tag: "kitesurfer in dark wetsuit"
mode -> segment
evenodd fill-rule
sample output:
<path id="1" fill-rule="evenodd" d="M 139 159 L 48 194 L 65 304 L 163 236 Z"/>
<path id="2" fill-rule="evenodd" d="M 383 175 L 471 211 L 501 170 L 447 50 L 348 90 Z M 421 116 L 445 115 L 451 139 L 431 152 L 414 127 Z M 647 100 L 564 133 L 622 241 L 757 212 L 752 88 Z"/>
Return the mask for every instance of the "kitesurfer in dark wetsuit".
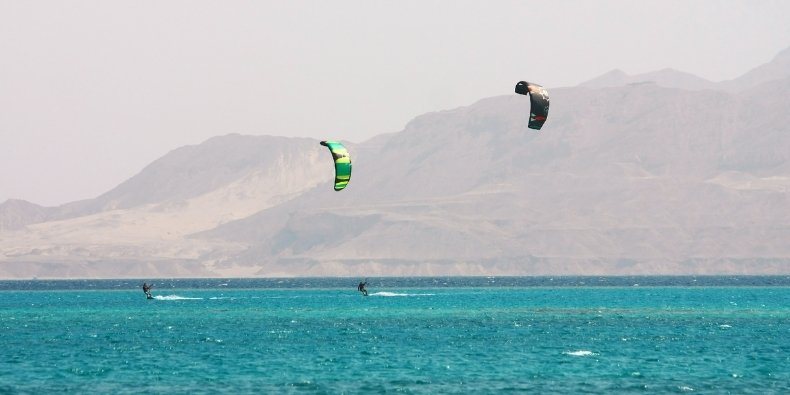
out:
<path id="1" fill-rule="evenodd" d="M 365 280 L 364 282 L 360 282 L 358 286 L 358 291 L 362 293 L 364 297 L 365 296 L 368 296 L 368 293 L 365 287 L 366 287 L 367 282 Z"/>
<path id="2" fill-rule="evenodd" d="M 144 283 L 142 287 L 144 292 L 146 295 L 148 299 L 152 299 L 153 297 L 150 292 L 150 290 L 152 287 L 152 285 L 148 285 L 147 283 Z"/>

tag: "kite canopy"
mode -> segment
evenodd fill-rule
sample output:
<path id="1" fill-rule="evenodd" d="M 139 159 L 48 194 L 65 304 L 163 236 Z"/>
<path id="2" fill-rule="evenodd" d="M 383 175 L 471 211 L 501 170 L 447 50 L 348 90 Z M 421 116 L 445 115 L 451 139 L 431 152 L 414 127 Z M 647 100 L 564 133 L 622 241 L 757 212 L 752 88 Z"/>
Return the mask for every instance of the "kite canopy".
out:
<path id="1" fill-rule="evenodd" d="M 516 93 L 529 96 L 531 105 L 528 127 L 533 129 L 540 130 L 547 118 L 549 107 L 549 99 L 548 92 L 542 86 L 524 81 L 519 81 L 514 89 Z"/>
<path id="2" fill-rule="evenodd" d="M 335 141 L 321 141 L 320 144 L 327 147 L 330 151 L 334 160 L 335 168 L 335 178 L 334 191 L 340 191 L 346 187 L 350 180 L 351 171 L 352 167 L 349 155 L 347 150 L 342 143 Z"/>

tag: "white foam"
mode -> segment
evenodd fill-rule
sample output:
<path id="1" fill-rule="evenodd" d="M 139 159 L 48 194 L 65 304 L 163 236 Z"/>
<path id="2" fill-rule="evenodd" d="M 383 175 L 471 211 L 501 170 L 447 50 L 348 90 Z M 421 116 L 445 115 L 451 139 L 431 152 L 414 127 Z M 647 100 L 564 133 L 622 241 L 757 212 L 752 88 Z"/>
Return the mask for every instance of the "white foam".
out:
<path id="1" fill-rule="evenodd" d="M 573 356 L 588 356 L 597 355 L 591 351 L 587 350 L 580 350 L 576 351 L 567 351 L 562 354 Z"/>
<path id="2" fill-rule="evenodd" d="M 685 392 L 690 392 L 695 390 L 691 387 L 687 386 L 681 386 L 677 388 L 680 389 L 678 390 Z"/>
<path id="3" fill-rule="evenodd" d="M 395 297 L 419 296 L 434 296 L 435 294 L 426 293 L 422 294 L 401 293 L 387 292 L 376 292 L 369 295 L 372 296 Z"/>
<path id="4" fill-rule="evenodd" d="M 730 328 L 733 326 L 726 324 L 721 324 L 723 325 L 719 325 L 719 327 L 724 329 L 726 328 Z"/>
<path id="5" fill-rule="evenodd" d="M 165 296 L 157 295 L 153 297 L 155 298 L 153 299 L 160 300 L 201 300 L 204 298 L 198 298 L 184 297 L 176 295 L 169 295 Z"/>

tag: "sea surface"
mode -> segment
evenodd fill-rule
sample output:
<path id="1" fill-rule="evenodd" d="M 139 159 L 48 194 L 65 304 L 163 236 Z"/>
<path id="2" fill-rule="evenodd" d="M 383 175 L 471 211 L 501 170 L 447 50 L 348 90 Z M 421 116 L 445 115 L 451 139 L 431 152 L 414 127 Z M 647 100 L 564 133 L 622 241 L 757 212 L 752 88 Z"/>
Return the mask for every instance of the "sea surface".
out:
<path id="1" fill-rule="evenodd" d="M 537 393 L 586 394 L 635 393 L 790 394 L 790 276 L 730 276 L 722 277 L 514 277 L 368 278 L 369 297 L 361 296 L 354 278 L 69 280 L 0 281 L 0 394 L 102 393 L 193 394 L 257 393 L 464 394 Z M 140 287 L 143 281 L 154 282 L 153 300 L 147 300 Z"/>

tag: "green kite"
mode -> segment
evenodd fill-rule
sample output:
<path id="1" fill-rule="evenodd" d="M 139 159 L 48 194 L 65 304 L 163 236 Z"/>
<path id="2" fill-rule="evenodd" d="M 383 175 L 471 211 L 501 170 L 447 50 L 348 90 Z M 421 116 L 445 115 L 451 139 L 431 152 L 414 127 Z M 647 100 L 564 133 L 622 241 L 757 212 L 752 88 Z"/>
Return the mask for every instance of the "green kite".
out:
<path id="1" fill-rule="evenodd" d="M 352 165 L 347 149 L 343 145 L 343 144 L 337 141 L 321 141 L 320 144 L 327 147 L 330 151 L 333 157 L 335 166 L 335 178 L 334 191 L 340 191 L 346 187 L 350 180 Z"/>

